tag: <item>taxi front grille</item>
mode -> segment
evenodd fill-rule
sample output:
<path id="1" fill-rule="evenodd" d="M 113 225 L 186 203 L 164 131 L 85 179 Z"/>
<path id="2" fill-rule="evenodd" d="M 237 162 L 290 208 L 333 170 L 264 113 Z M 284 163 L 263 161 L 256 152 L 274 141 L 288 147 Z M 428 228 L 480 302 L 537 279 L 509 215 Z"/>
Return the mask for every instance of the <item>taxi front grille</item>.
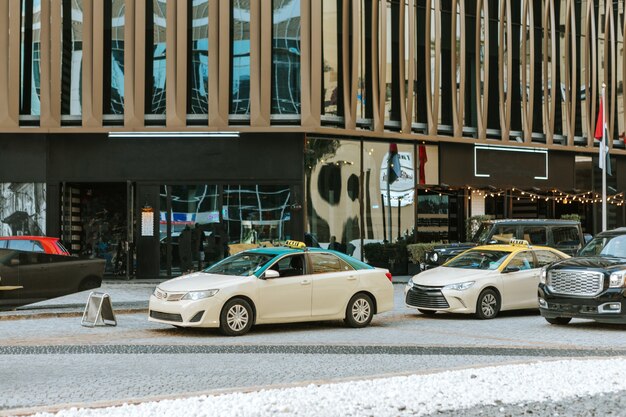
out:
<path id="1" fill-rule="evenodd" d="M 442 309 L 449 308 L 449 305 L 446 299 L 443 295 L 440 287 L 435 287 L 415 286 L 409 290 L 406 297 L 406 304 L 414 307 L 423 308 L 436 308 Z"/>
<path id="2" fill-rule="evenodd" d="M 182 322 L 182 316 L 179 314 L 166 313 L 152 310 L 150 310 L 150 317 L 154 318 L 154 319 L 172 322 Z"/>
<path id="3" fill-rule="evenodd" d="M 594 296 L 600 293 L 603 288 L 604 278 L 604 274 L 600 272 L 587 271 L 583 270 L 554 270 L 548 272 L 548 285 L 553 292 L 558 294 L 578 296 Z"/>

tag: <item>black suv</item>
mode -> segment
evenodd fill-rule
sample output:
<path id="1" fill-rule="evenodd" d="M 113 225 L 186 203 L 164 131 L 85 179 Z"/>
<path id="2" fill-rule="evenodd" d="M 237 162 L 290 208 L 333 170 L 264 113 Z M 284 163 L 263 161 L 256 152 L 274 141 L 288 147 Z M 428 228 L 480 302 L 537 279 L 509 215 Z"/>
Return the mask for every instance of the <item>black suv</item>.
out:
<path id="1" fill-rule="evenodd" d="M 625 286 L 626 274 L 626 228 L 619 228 L 597 234 L 580 252 L 577 257 L 555 262 L 542 270 L 538 289 L 540 313 L 551 324 L 567 324 L 573 318 L 592 319 L 601 322 L 626 323 L 626 290 Z"/>
<path id="2" fill-rule="evenodd" d="M 537 245 L 553 247 L 569 255 L 573 255 L 586 244 L 580 223 L 574 220 L 534 219 L 501 219 L 484 221 L 469 242 L 436 245 L 433 250 L 426 253 L 425 262 L 421 267 L 422 270 L 429 269 L 439 266 L 455 256 L 470 248 L 481 245 L 509 242 L 511 238 L 527 240 L 531 245 Z"/>

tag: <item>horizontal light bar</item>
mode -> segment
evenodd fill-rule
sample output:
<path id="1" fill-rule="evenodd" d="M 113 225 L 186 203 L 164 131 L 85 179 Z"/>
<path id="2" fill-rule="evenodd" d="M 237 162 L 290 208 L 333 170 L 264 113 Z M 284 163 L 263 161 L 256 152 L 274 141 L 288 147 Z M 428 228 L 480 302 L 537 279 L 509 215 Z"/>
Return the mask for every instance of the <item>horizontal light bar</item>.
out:
<path id="1" fill-rule="evenodd" d="M 201 131 L 182 131 L 178 132 L 168 131 L 157 131 L 151 132 L 141 131 L 132 132 L 109 132 L 107 137 L 112 139 L 123 138 L 237 138 L 240 136 L 239 132 L 233 131 L 209 131 L 205 132 Z"/>

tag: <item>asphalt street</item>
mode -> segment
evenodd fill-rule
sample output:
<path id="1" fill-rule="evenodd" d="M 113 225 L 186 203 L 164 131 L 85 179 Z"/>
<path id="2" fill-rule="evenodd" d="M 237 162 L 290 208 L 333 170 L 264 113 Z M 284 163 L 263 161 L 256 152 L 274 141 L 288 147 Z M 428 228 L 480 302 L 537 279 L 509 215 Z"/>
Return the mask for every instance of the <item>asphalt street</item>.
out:
<path id="1" fill-rule="evenodd" d="M 493 320 L 481 321 L 468 316 L 439 314 L 429 318 L 403 305 L 403 285 L 395 285 L 395 310 L 376 317 L 369 328 L 349 329 L 336 322 L 258 326 L 245 336 L 234 338 L 225 337 L 211 329 L 188 330 L 148 322 L 146 313 L 147 299 L 156 283 L 114 283 L 106 284 L 102 290 L 110 293 L 119 325 L 90 328 L 79 325 L 87 293 L 75 294 L 72 299 L 54 300 L 14 312 L 0 313 L 0 415 L 32 411 L 38 406 L 46 409 L 73 404 L 111 404 L 155 398 L 175 397 L 218 390 L 247 390 L 269 387 L 428 372 L 493 364 L 551 360 L 560 358 L 626 356 L 626 326 L 609 326 L 575 319 L 569 326 L 558 327 L 550 325 L 534 311 L 507 313 Z"/>

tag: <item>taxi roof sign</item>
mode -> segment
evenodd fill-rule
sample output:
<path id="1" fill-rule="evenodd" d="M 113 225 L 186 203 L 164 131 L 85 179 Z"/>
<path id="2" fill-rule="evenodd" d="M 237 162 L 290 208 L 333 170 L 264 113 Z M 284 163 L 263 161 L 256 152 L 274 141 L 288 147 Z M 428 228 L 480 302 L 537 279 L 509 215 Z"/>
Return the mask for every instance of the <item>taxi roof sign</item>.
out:
<path id="1" fill-rule="evenodd" d="M 513 238 L 508 242 L 512 245 L 517 246 L 521 246 L 530 247 L 530 243 L 526 240 L 522 239 L 517 239 Z"/>
<path id="2" fill-rule="evenodd" d="M 287 240 L 286 242 L 285 240 L 284 246 L 294 249 L 304 249 L 306 248 L 306 244 L 304 242 L 293 240 Z"/>

